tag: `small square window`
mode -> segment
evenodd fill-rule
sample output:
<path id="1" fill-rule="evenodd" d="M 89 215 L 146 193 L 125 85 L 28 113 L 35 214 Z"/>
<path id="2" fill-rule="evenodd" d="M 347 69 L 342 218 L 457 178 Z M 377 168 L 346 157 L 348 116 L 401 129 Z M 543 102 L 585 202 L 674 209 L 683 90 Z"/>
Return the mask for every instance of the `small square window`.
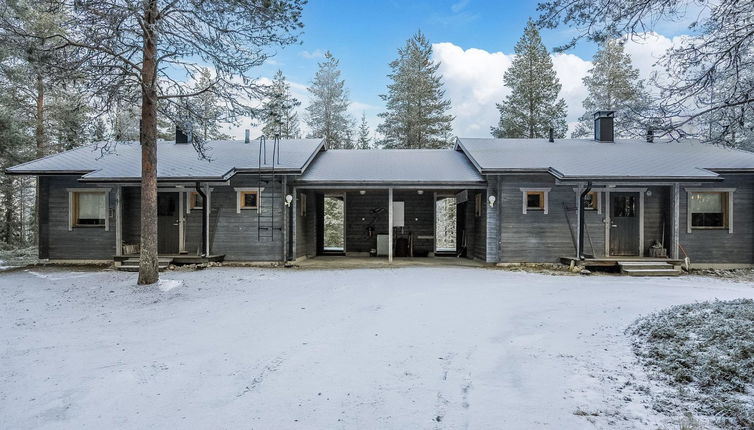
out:
<path id="1" fill-rule="evenodd" d="M 258 199 L 258 191 L 240 191 L 239 194 L 240 209 L 257 209 L 259 204 Z"/>
<path id="2" fill-rule="evenodd" d="M 190 193 L 189 202 L 189 208 L 192 209 L 202 209 L 203 207 L 203 199 L 201 195 L 197 192 L 196 193 L 195 191 Z"/>
<path id="3" fill-rule="evenodd" d="M 584 198 L 584 210 L 598 210 L 599 206 L 599 192 L 589 192 Z"/>
<path id="4" fill-rule="evenodd" d="M 526 194 L 527 210 L 544 210 L 545 204 L 545 192 L 541 191 L 527 191 Z"/>

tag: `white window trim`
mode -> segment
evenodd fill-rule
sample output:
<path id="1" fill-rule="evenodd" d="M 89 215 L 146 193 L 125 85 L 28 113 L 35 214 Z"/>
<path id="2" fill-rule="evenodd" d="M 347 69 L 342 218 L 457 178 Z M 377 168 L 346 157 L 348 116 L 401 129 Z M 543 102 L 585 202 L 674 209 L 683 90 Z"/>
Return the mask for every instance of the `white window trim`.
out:
<path id="1" fill-rule="evenodd" d="M 728 227 L 727 229 L 729 234 L 733 234 L 733 194 L 736 190 L 736 188 L 685 188 L 687 195 L 686 207 L 687 215 L 687 234 L 692 234 L 693 229 L 692 226 L 692 213 L 690 209 L 691 194 L 694 193 L 728 193 L 728 206 L 727 210 L 728 216 Z M 718 230 L 725 230 L 723 228 Z"/>
<path id="2" fill-rule="evenodd" d="M 186 208 L 186 214 L 190 214 L 192 209 L 190 206 L 190 201 L 191 193 L 196 191 L 197 190 L 194 189 L 186 191 L 185 202 L 186 200 L 186 205 L 185 210 Z M 203 210 L 203 207 L 196 207 L 198 208 L 193 208 L 199 211 Z M 209 188 L 210 192 L 214 191 L 214 188 Z"/>
<path id="3" fill-rule="evenodd" d="M 68 196 L 68 231 L 72 231 L 75 227 L 74 222 L 75 217 L 73 213 L 74 204 L 73 197 L 74 193 L 81 192 L 99 192 L 105 194 L 105 208 L 106 210 L 105 223 L 104 227 L 106 232 L 110 230 L 110 194 L 111 188 L 67 188 Z"/>
<path id="4" fill-rule="evenodd" d="M 544 192 L 544 202 L 543 213 L 548 215 L 549 211 L 549 193 L 552 188 L 519 188 L 522 193 L 522 213 L 527 215 L 527 192 Z"/>
<path id="5" fill-rule="evenodd" d="M 242 210 L 257 210 L 261 208 L 261 200 L 262 194 L 265 189 L 264 187 L 260 188 L 256 187 L 237 187 L 233 189 L 236 191 L 236 197 L 237 213 L 240 214 Z M 241 192 L 258 192 L 257 199 L 257 208 L 241 208 L 240 197 Z"/>

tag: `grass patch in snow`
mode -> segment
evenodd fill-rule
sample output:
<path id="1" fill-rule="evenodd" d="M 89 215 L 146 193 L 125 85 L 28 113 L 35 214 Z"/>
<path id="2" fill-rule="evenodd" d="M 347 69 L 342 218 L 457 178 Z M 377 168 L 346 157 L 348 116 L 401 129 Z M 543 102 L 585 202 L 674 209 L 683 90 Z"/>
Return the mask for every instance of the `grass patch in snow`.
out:
<path id="1" fill-rule="evenodd" d="M 634 336 L 634 350 L 643 365 L 647 367 L 651 376 L 658 378 L 675 389 L 666 391 L 658 397 L 656 408 L 669 412 L 675 407 L 686 409 L 695 414 L 707 417 L 722 428 L 731 429 L 754 429 L 754 301 L 747 298 L 729 301 L 717 301 L 675 306 L 639 319 L 627 331 Z"/>

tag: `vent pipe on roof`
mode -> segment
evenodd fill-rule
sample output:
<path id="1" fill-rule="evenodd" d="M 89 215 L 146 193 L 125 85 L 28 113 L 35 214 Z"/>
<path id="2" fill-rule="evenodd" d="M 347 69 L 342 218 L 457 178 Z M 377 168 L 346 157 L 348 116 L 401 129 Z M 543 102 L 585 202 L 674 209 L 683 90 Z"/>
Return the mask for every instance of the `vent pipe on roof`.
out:
<path id="1" fill-rule="evenodd" d="M 245 144 L 249 144 L 250 142 L 250 131 L 249 129 L 245 129 L 245 133 L 244 142 Z"/>
<path id="2" fill-rule="evenodd" d="M 551 126 L 549 129 L 549 142 L 554 142 L 554 130 Z"/>
<path id="3" fill-rule="evenodd" d="M 597 142 L 614 142 L 614 121 L 615 111 L 598 111 L 594 113 L 594 137 Z"/>
<path id="4" fill-rule="evenodd" d="M 175 132 L 175 143 L 178 144 L 186 144 L 190 142 L 191 140 L 191 133 L 185 133 L 180 127 L 176 125 Z"/>
<path id="5" fill-rule="evenodd" d="M 651 143 L 655 142 L 654 141 L 654 133 L 652 128 L 650 128 L 647 130 L 646 137 L 646 142 Z"/>

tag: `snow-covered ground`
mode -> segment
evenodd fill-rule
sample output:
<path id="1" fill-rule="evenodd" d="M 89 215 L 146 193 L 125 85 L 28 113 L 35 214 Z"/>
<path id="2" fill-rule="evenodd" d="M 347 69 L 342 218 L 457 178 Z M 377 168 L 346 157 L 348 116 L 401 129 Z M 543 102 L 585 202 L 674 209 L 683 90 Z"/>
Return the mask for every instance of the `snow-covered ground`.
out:
<path id="1" fill-rule="evenodd" d="M 361 429 L 436 428 L 573 429 L 596 428 L 679 428 L 669 419 L 651 410 L 652 385 L 634 358 L 625 330 L 638 316 L 676 304 L 719 298 L 754 297 L 754 285 L 700 277 L 651 279 L 605 276 L 554 276 L 484 269 L 427 267 L 340 271 L 231 268 L 165 273 L 160 287 L 135 288 L 133 273 L 36 269 L 0 273 L 0 428 L 158 428 Z"/>

